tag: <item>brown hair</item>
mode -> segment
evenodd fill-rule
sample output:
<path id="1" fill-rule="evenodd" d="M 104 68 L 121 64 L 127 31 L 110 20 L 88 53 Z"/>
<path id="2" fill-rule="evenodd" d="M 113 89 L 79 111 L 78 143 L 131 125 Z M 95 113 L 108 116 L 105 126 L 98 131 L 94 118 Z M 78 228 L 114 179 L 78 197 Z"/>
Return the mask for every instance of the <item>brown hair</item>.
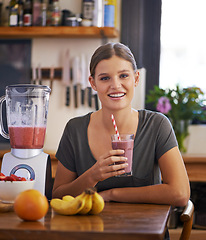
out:
<path id="1" fill-rule="evenodd" d="M 123 44 L 119 43 L 108 43 L 104 45 L 103 45 L 98 48 L 97 48 L 92 57 L 90 63 L 90 74 L 94 79 L 95 74 L 95 70 L 98 63 L 103 60 L 105 59 L 109 59 L 114 55 L 115 55 L 131 63 L 134 71 L 138 70 L 137 69 L 137 67 L 135 59 L 131 51 L 128 47 Z"/>

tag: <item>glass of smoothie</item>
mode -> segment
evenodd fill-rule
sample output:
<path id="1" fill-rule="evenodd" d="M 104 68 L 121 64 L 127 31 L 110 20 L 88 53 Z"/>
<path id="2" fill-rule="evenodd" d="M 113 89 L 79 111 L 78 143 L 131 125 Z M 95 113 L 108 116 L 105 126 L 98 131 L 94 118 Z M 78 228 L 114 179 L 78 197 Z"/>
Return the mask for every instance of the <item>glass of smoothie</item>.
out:
<path id="1" fill-rule="evenodd" d="M 125 169 L 125 173 L 121 175 L 116 176 L 118 177 L 127 176 L 131 176 L 132 174 L 132 166 L 133 156 L 134 138 L 134 134 L 120 134 L 119 136 L 116 134 L 112 135 L 111 134 L 112 148 L 112 149 L 116 150 L 117 149 L 122 149 L 125 151 L 123 155 L 121 156 L 127 157 L 128 161 L 127 159 L 128 166 Z M 121 163 L 123 162 L 118 162 Z"/>

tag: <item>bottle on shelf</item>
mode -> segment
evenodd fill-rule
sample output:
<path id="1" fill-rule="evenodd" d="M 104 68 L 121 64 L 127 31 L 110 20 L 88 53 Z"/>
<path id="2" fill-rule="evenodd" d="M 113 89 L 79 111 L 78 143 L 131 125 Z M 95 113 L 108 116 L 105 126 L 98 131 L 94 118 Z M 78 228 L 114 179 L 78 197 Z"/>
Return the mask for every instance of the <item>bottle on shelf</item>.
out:
<path id="1" fill-rule="evenodd" d="M 44 0 L 42 0 L 41 3 L 41 26 L 46 26 L 47 22 L 47 2 Z"/>
<path id="2" fill-rule="evenodd" d="M 18 4 L 16 0 L 10 0 L 9 5 L 9 26 L 18 26 Z"/>
<path id="3" fill-rule="evenodd" d="M 52 24 L 52 18 L 53 4 L 53 0 L 49 0 L 48 3 L 47 9 L 46 20 L 46 24 L 47 26 L 51 26 Z"/>
<path id="4" fill-rule="evenodd" d="M 24 21 L 23 19 L 24 23 L 24 26 L 31 26 L 32 24 L 32 1 L 30 0 L 26 0 L 25 4 L 24 5 Z"/>
<path id="5" fill-rule="evenodd" d="M 52 26 L 59 26 L 61 21 L 61 11 L 59 3 L 59 0 L 53 0 L 52 15 Z"/>
<path id="6" fill-rule="evenodd" d="M 104 26 L 107 27 L 115 27 L 116 25 L 117 9 L 117 0 L 105 0 L 104 7 Z"/>
<path id="7" fill-rule="evenodd" d="M 82 5 L 82 25 L 85 26 L 91 26 L 92 24 L 93 19 L 94 7 L 94 0 L 83 0 Z"/>
<path id="8" fill-rule="evenodd" d="M 33 0 L 33 9 L 32 14 L 33 12 L 32 17 L 32 25 L 35 26 L 41 26 L 41 14 L 42 8 L 41 1 L 39 0 Z"/>
<path id="9" fill-rule="evenodd" d="M 94 0 L 94 4 L 93 19 L 92 24 L 93 26 L 102 27 L 104 26 L 104 8 L 105 0 Z"/>
<path id="10" fill-rule="evenodd" d="M 23 26 L 23 22 L 24 8 L 24 4 L 23 0 L 18 0 L 18 26 Z"/>
<path id="11" fill-rule="evenodd" d="M 6 5 L 5 8 L 3 6 L 2 17 L 2 26 L 9 26 L 9 5 Z"/>

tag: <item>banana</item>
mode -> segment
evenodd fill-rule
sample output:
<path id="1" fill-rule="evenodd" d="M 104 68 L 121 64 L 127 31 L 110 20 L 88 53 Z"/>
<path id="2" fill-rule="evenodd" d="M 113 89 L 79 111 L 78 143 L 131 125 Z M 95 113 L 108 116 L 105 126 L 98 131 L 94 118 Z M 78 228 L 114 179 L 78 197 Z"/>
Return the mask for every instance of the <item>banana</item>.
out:
<path id="1" fill-rule="evenodd" d="M 70 201 L 74 199 L 74 197 L 70 195 L 65 195 L 67 196 L 63 196 L 62 200 L 66 201 Z"/>
<path id="2" fill-rule="evenodd" d="M 84 201 L 80 198 L 74 198 L 73 200 L 69 201 L 63 201 L 65 200 L 55 198 L 51 200 L 50 204 L 54 211 L 60 214 L 65 215 L 74 215 L 78 213 L 83 207 L 84 205 Z"/>
<path id="3" fill-rule="evenodd" d="M 92 207 L 89 213 L 90 214 L 99 214 L 104 209 L 105 203 L 103 197 L 95 191 L 92 195 Z"/>
<path id="4" fill-rule="evenodd" d="M 92 195 L 85 190 L 82 194 L 78 195 L 76 198 L 81 200 L 85 203 L 82 204 L 84 205 L 82 209 L 78 212 L 78 214 L 82 214 L 84 215 L 88 213 L 92 208 Z"/>
<path id="5" fill-rule="evenodd" d="M 94 188 L 88 188 L 82 193 L 74 198 L 74 197 L 70 195 L 66 195 L 61 199 L 56 198 L 51 200 L 50 204 L 54 211 L 60 214 L 65 215 L 73 215 L 78 214 L 82 215 L 91 214 L 97 214 L 101 212 L 104 208 L 105 204 L 104 200 L 100 194 L 98 194 Z"/>

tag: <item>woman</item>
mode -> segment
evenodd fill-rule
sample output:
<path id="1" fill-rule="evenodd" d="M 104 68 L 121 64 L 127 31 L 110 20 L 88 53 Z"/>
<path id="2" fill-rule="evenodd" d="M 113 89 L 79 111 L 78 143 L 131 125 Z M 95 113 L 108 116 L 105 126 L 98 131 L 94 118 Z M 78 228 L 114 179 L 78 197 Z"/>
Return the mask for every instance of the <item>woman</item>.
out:
<path id="1" fill-rule="evenodd" d="M 58 165 L 53 190 L 53 197 L 61 197 L 68 194 L 76 196 L 82 192 L 88 187 L 96 186 L 98 191 L 106 201 L 169 204 L 176 206 L 185 206 L 190 196 L 190 190 L 188 178 L 181 155 L 178 149 L 177 142 L 171 124 L 165 116 L 159 113 L 145 110 L 132 110 L 131 103 L 134 93 L 134 88 L 138 85 L 139 79 L 139 73 L 133 55 L 128 47 L 119 43 L 109 43 L 98 48 L 93 55 L 90 64 L 90 75 L 89 80 L 93 89 L 97 91 L 102 107 L 99 111 L 93 112 L 81 117 L 74 118 L 68 122 L 63 134 L 56 156 L 58 160 Z M 124 169 L 127 165 L 127 159 L 121 156 L 124 150 L 112 150 L 111 143 L 111 135 L 115 133 L 111 118 L 111 114 L 113 114 L 120 133 L 131 133 L 135 135 L 133 158 L 133 176 L 125 177 L 114 177 L 124 173 Z M 122 164 L 113 164 L 123 160 Z"/>

